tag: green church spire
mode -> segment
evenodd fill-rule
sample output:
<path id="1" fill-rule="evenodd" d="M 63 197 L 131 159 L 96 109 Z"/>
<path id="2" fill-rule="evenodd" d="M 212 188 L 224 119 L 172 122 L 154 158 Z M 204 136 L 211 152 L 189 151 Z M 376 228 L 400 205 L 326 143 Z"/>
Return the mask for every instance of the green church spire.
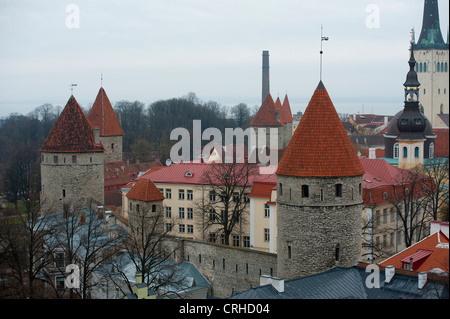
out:
<path id="1" fill-rule="evenodd" d="M 424 8 L 423 21 L 421 33 L 418 41 L 414 49 L 448 49 L 448 44 L 445 43 L 441 32 L 440 26 L 439 15 L 438 0 L 425 0 Z"/>

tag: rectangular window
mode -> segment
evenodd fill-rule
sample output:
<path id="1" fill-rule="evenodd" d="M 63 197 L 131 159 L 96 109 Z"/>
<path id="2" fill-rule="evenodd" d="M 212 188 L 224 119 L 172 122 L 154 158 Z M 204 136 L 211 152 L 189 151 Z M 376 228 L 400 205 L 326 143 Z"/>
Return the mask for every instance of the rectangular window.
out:
<path id="1" fill-rule="evenodd" d="M 291 259 L 292 258 L 292 254 L 291 247 L 292 246 L 288 245 L 288 259 Z"/>
<path id="2" fill-rule="evenodd" d="M 187 233 L 189 234 L 193 234 L 194 230 L 193 225 L 187 225 Z"/>
<path id="3" fill-rule="evenodd" d="M 179 217 L 180 219 L 184 219 L 185 217 L 185 209 L 181 207 L 179 209 Z"/>
<path id="4" fill-rule="evenodd" d="M 165 210 L 165 217 L 167 218 L 171 218 L 171 207 L 166 207 Z"/>
<path id="5" fill-rule="evenodd" d="M 55 267 L 64 267 L 65 265 L 64 257 L 64 253 L 62 252 L 58 252 L 60 253 L 55 253 L 54 257 L 55 259 Z"/>
<path id="6" fill-rule="evenodd" d="M 65 198 L 66 196 L 66 191 L 64 188 L 62 191 L 62 197 Z"/>
<path id="7" fill-rule="evenodd" d="M 387 209 L 383 209 L 383 224 L 386 224 L 387 222 L 388 217 L 387 216 L 388 214 Z"/>
<path id="8" fill-rule="evenodd" d="M 180 224 L 179 227 L 179 233 L 185 233 L 185 225 L 184 224 Z"/>
<path id="9" fill-rule="evenodd" d="M 394 208 L 391 207 L 390 210 L 390 222 L 394 222 L 395 221 Z"/>
<path id="10" fill-rule="evenodd" d="M 72 158 L 72 163 L 77 163 L 77 159 L 76 155 L 73 155 Z"/>
<path id="11" fill-rule="evenodd" d="M 383 248 L 386 248 L 387 246 L 387 235 L 385 235 L 387 234 L 383 235 Z"/>
<path id="12" fill-rule="evenodd" d="M 156 212 L 156 206 L 154 203 L 152 206 L 152 211 L 153 213 Z"/>
<path id="13" fill-rule="evenodd" d="M 215 243 L 216 241 L 216 233 L 210 233 L 209 236 L 209 242 Z"/>
<path id="14" fill-rule="evenodd" d="M 216 200 L 216 195 L 214 191 L 210 191 L 209 194 L 209 201 L 211 202 L 215 202 Z"/>
<path id="15" fill-rule="evenodd" d="M 187 190 L 187 200 L 193 200 L 193 191 L 191 190 Z"/>
<path id="16" fill-rule="evenodd" d="M 166 228 L 166 232 L 171 232 L 172 230 L 172 224 L 171 223 L 167 223 L 165 224 Z"/>
<path id="17" fill-rule="evenodd" d="M 58 276 L 56 277 L 55 278 L 55 282 L 56 288 L 57 290 L 61 290 L 65 289 L 65 277 L 63 276 Z"/>
<path id="18" fill-rule="evenodd" d="M 216 215 L 215 210 L 211 208 L 209 211 L 209 220 L 211 221 L 215 221 L 216 219 Z"/>
<path id="19" fill-rule="evenodd" d="M 381 211 L 377 210 L 375 216 L 375 225 L 378 226 L 380 225 L 380 212 Z"/>
<path id="20" fill-rule="evenodd" d="M 266 204 L 265 205 L 265 211 L 264 216 L 265 218 L 269 218 L 270 216 L 270 206 Z"/>
<path id="21" fill-rule="evenodd" d="M 192 221 L 193 217 L 193 208 L 187 208 L 187 219 L 191 219 Z"/>
<path id="22" fill-rule="evenodd" d="M 54 163 L 58 163 L 58 156 L 54 156 L 53 159 L 54 157 Z"/>
<path id="23" fill-rule="evenodd" d="M 243 236 L 243 244 L 244 248 L 250 248 L 250 236 Z"/>
<path id="24" fill-rule="evenodd" d="M 270 229 L 266 229 L 268 228 L 264 229 L 264 241 L 266 242 L 270 242 Z"/>
<path id="25" fill-rule="evenodd" d="M 171 189 L 166 189 L 166 196 L 165 194 L 166 199 L 171 199 Z"/>
<path id="26" fill-rule="evenodd" d="M 185 195 L 184 190 L 181 190 L 180 188 L 179 193 L 179 200 L 184 200 L 185 199 Z"/>
<path id="27" fill-rule="evenodd" d="M 245 193 L 244 196 L 244 201 L 245 203 L 249 203 L 250 202 L 250 198 L 248 197 L 249 193 Z"/>
<path id="28" fill-rule="evenodd" d="M 240 245 L 240 241 L 239 243 L 240 238 L 239 235 L 233 235 L 233 246 L 235 247 L 239 247 Z"/>
<path id="29" fill-rule="evenodd" d="M 304 198 L 308 198 L 309 196 L 309 186 L 307 185 L 302 185 L 302 197 Z"/>
<path id="30" fill-rule="evenodd" d="M 340 198 L 341 196 L 342 198 L 342 184 L 336 184 L 335 187 L 335 196 Z"/>
<path id="31" fill-rule="evenodd" d="M 238 201 L 239 203 L 239 198 L 240 200 L 239 195 L 239 193 L 238 192 L 234 192 L 233 195 L 233 201 L 237 203 Z"/>

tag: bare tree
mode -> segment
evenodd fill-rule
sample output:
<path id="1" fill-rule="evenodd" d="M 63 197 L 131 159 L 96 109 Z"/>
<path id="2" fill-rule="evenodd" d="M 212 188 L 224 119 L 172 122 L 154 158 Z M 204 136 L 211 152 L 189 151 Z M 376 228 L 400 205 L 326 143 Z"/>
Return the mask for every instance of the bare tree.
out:
<path id="1" fill-rule="evenodd" d="M 45 297 L 40 285 L 41 271 L 51 262 L 47 257 L 51 250 L 44 250 L 44 244 L 46 237 L 54 231 L 49 227 L 49 215 L 41 212 L 38 202 L 32 198 L 28 201 L 25 214 L 3 218 L 0 222 L 0 249 L 2 256 L 1 258 L 4 265 L 8 267 L 7 277 L 15 284 L 15 291 L 19 298 L 27 298 L 32 299 Z"/>
<path id="2" fill-rule="evenodd" d="M 230 235 L 245 222 L 245 213 L 249 202 L 247 198 L 252 181 L 258 170 L 255 164 L 232 162 L 234 163 L 217 163 L 209 165 L 209 170 L 204 174 L 202 183 L 209 189 L 208 197 L 202 199 L 196 203 L 197 210 L 201 215 L 201 226 L 204 232 L 212 228 L 213 230 L 217 229 L 217 234 L 223 235 L 223 242 L 226 246 L 230 244 Z"/>
<path id="3" fill-rule="evenodd" d="M 410 247 L 415 242 L 423 238 L 427 235 L 428 225 L 429 220 L 432 219 L 432 213 L 429 208 L 426 194 L 426 189 L 431 182 L 430 178 L 414 170 L 403 170 L 396 179 L 396 184 L 393 188 L 392 194 L 390 201 L 394 208 L 399 222 L 397 229 L 402 235 L 406 247 Z"/>
<path id="4" fill-rule="evenodd" d="M 169 287 L 175 288 L 164 293 L 175 293 L 177 288 L 181 285 L 184 279 L 177 271 L 176 264 L 172 259 L 174 257 L 176 248 L 167 251 L 163 241 L 168 240 L 168 234 L 175 223 L 168 223 L 164 218 L 164 209 L 160 203 L 154 202 L 145 203 L 141 201 L 141 204 L 135 205 L 136 209 L 129 213 L 129 232 L 127 240 L 123 244 L 128 257 L 132 262 L 136 268 L 136 272 L 142 274 L 143 283 L 157 291 Z M 120 261 L 115 265 L 118 272 L 121 273 L 123 279 L 126 283 L 131 293 L 132 285 L 120 267 Z"/>

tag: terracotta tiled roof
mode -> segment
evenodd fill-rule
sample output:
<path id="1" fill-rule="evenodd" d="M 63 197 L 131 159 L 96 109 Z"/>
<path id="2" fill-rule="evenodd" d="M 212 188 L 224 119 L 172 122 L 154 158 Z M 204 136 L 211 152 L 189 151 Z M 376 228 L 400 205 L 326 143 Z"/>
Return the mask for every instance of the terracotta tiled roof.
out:
<path id="1" fill-rule="evenodd" d="M 116 115 L 105 91 L 102 86 L 99 91 L 95 101 L 89 113 L 88 118 L 92 126 L 100 128 L 100 136 L 120 136 L 124 134 Z"/>
<path id="2" fill-rule="evenodd" d="M 387 266 L 391 265 L 397 268 L 402 269 L 405 262 L 409 263 L 410 258 L 413 258 L 413 271 L 423 271 L 428 272 L 436 268 L 443 270 L 448 274 L 449 272 L 449 240 L 442 231 L 438 231 L 419 242 L 402 251 L 380 263 L 381 266 Z"/>
<path id="3" fill-rule="evenodd" d="M 76 100 L 72 95 L 66 105 L 40 149 L 43 152 L 104 152 L 104 148 L 102 144 L 94 144 L 93 128 Z"/>
<path id="4" fill-rule="evenodd" d="M 266 198 L 270 199 L 271 198 L 272 190 L 276 185 L 276 183 L 269 183 L 255 182 L 253 185 L 251 192 L 247 197 L 252 198 Z"/>
<path id="5" fill-rule="evenodd" d="M 327 177 L 350 176 L 358 176 L 364 174 L 364 170 L 359 160 L 342 123 L 326 90 L 322 82 L 320 82 L 312 97 L 304 114 L 279 164 L 277 174 L 281 175 L 305 177 Z"/>
<path id="6" fill-rule="evenodd" d="M 257 126 L 261 127 L 276 126 L 281 126 L 281 123 L 277 119 L 277 113 L 274 102 L 272 96 L 268 94 L 260 108 L 251 122 L 249 126 Z"/>
<path id="7" fill-rule="evenodd" d="M 282 105 L 282 107 L 283 113 L 285 117 L 285 122 L 287 123 L 291 123 L 293 122 L 293 118 L 290 105 L 289 100 L 287 95 L 286 94 Z"/>
<path id="8" fill-rule="evenodd" d="M 153 183 L 153 182 L 147 179 L 139 179 L 136 183 L 127 194 L 127 198 L 146 202 L 163 200 L 165 197 L 161 193 L 157 187 Z"/>

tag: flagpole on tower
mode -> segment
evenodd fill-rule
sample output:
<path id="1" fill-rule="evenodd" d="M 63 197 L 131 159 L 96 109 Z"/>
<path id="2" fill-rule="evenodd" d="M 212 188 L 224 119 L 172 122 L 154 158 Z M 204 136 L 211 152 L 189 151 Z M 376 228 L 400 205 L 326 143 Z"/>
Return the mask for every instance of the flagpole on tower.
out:
<path id="1" fill-rule="evenodd" d="M 320 59 L 320 81 L 322 81 L 322 77 L 323 61 L 323 41 L 328 41 L 329 39 L 328 37 L 324 37 L 323 34 L 323 25 L 321 25 L 321 42 Z"/>

